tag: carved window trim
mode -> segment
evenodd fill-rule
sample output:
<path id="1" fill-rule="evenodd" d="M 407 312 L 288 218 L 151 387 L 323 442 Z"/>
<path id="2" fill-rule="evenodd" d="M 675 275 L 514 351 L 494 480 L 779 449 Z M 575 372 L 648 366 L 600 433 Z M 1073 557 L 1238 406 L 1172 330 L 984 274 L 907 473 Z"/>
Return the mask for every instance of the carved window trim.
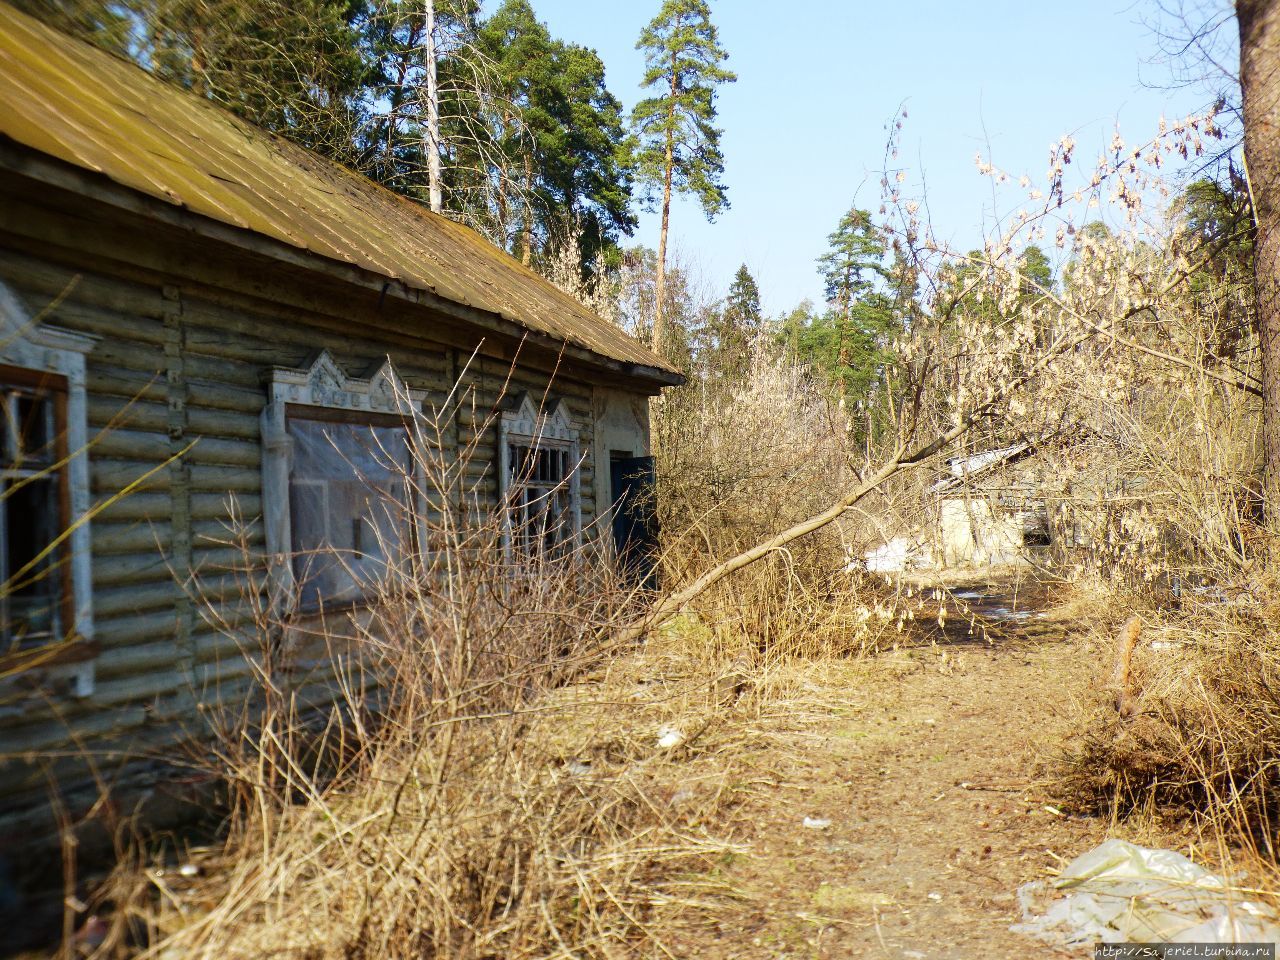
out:
<path id="1" fill-rule="evenodd" d="M 511 498 L 515 491 L 512 482 L 511 445 L 521 443 L 535 449 L 554 449 L 568 452 L 568 467 L 569 506 L 572 528 L 569 543 L 580 544 L 582 531 L 581 510 L 581 459 L 580 428 L 569 412 L 566 401 L 560 397 L 545 408 L 535 406 L 529 394 L 523 391 L 511 399 L 508 409 L 503 411 L 499 421 L 498 466 L 498 489 L 502 523 L 502 547 L 504 556 L 509 560 L 513 558 Z"/>
<path id="2" fill-rule="evenodd" d="M 35 648 L 36 665 L 46 670 L 49 676 L 69 679 L 73 696 L 88 697 L 94 692 L 94 633 L 90 512 L 89 442 L 87 420 L 86 356 L 101 339 L 41 322 L 33 317 L 16 294 L 0 281 L 0 365 L 60 378 L 65 429 L 63 443 L 66 459 L 64 470 L 67 502 L 67 554 L 70 567 L 67 636 L 72 640 L 66 651 L 49 659 L 40 658 L 40 648 Z"/>
<path id="3" fill-rule="evenodd" d="M 290 495 L 293 441 L 287 429 L 291 408 L 304 408 L 307 419 L 334 419 L 375 424 L 391 417 L 410 422 L 421 413 L 428 391 L 411 389 L 396 372 L 388 357 L 368 378 L 349 377 L 327 350 L 322 350 L 309 365 L 301 368 L 272 367 L 267 376 L 268 402 L 261 416 L 263 495 L 263 516 L 272 604 L 278 613 L 292 612 L 298 598 L 293 568 L 293 546 Z"/>

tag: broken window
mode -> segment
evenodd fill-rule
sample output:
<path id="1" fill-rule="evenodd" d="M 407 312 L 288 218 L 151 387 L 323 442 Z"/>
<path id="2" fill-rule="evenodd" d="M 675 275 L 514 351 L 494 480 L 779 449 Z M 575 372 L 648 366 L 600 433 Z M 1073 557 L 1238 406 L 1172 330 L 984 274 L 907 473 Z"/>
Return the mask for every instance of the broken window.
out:
<path id="1" fill-rule="evenodd" d="M 579 432 L 565 400 L 544 397 L 538 406 L 527 392 L 508 398 L 501 420 L 500 469 L 499 473 L 500 501 L 504 509 L 504 550 L 510 558 L 547 556 L 562 553 L 578 540 L 580 532 L 580 462 Z"/>
<path id="2" fill-rule="evenodd" d="M 409 553 L 411 465 L 408 428 L 396 417 L 318 418 L 327 412 L 320 408 L 289 407 L 285 428 L 292 442 L 289 494 L 294 576 L 303 609 L 315 610 L 326 604 L 358 602 L 372 597 L 388 576 L 401 567 Z"/>
<path id="3" fill-rule="evenodd" d="M 566 444 L 537 443 L 528 439 L 514 439 L 507 447 L 508 478 L 506 484 L 511 547 L 521 555 L 551 554 L 559 546 L 572 540 L 577 529 L 571 480 L 577 465 L 571 462 L 571 448 Z"/>
<path id="4" fill-rule="evenodd" d="M 62 639 L 67 628 L 67 612 L 71 592 L 66 550 L 55 542 L 69 524 L 65 467 L 65 442 L 66 392 L 63 377 L 12 368 L 0 368 L 0 451 L 3 457 L 3 498 L 0 502 L 0 619 L 4 651 L 11 652 Z"/>

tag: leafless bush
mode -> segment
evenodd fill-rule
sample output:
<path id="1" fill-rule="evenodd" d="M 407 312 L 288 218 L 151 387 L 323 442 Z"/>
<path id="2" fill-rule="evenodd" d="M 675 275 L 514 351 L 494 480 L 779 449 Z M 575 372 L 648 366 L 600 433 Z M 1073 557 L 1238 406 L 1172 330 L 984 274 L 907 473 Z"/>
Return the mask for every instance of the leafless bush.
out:
<path id="1" fill-rule="evenodd" d="M 448 411 L 417 420 L 412 431 L 413 466 L 380 509 L 411 518 L 415 548 L 388 541 L 378 551 L 389 560 L 368 604 L 299 616 L 294 596 L 273 595 L 247 556 L 240 608 L 210 603 L 205 617 L 238 639 L 257 671 L 250 698 L 208 708 L 217 737 L 211 753 L 196 759 L 222 779 L 231 802 L 229 824 L 220 848 L 204 857 L 200 878 L 186 878 L 140 851 L 101 896 L 114 905 L 112 929 L 95 956 L 141 954 L 156 957 L 478 957 L 605 956 L 684 913 L 703 914 L 722 893 L 711 880 L 693 880 L 730 847 L 714 826 L 725 799 L 723 765 L 702 762 L 702 750 L 725 739 L 716 719 L 727 707 L 712 674 L 685 668 L 653 689 L 637 685 L 651 665 L 633 657 L 617 659 L 612 630 L 634 612 L 633 593 L 589 545 L 534 553 L 514 549 L 519 538 L 465 486 L 465 461 L 442 455 Z"/>
<path id="2" fill-rule="evenodd" d="M 1067 327 L 1091 334 L 1044 370 L 1032 404 L 1022 400 L 1003 411 L 1002 430 L 1015 425 L 1038 446 L 1038 495 L 1049 504 L 1062 547 L 1060 572 L 1075 583 L 1080 626 L 1092 629 L 1099 668 L 1058 772 L 1060 792 L 1085 807 L 1124 811 L 1168 805 L 1200 816 L 1221 837 L 1258 843 L 1271 858 L 1277 785 L 1273 762 L 1280 734 L 1274 689 L 1280 662 L 1274 624 L 1275 583 L 1266 570 L 1272 545 L 1260 513 L 1260 410 L 1257 343 L 1239 273 L 1213 268 L 1223 245 L 1198 242 L 1178 205 L 1153 203 L 1171 194 L 1159 171 L 1171 154 L 1200 155 L 1206 139 L 1220 134 L 1212 118 L 1190 118 L 1144 147 L 1125 144 L 1118 136 L 1080 191 L 1063 185 L 1074 144 L 1067 137 L 1055 152 L 1048 189 L 1029 191 L 1046 202 L 989 244 L 983 270 L 1017 275 L 1010 258 L 1017 232 L 1043 235 L 1057 220 L 1056 242 L 1070 253 L 1057 286 L 1018 311 L 1026 345 Z M 1062 211 L 1083 200 L 1091 210 L 1105 200 L 1121 222 L 1111 229 Z M 1118 640 L 1121 621 L 1137 614 L 1143 623 L 1134 649 Z M 1109 678 L 1130 677 L 1122 698 Z M 986 163 L 979 163 L 998 182 L 1011 178 Z M 1005 305 L 1027 294 L 1005 286 Z M 967 310 L 980 323 L 982 309 Z"/>
<path id="3" fill-rule="evenodd" d="M 802 367 L 758 342 L 747 375 L 734 386 L 712 390 L 699 383 L 664 399 L 657 432 L 660 525 L 664 535 L 663 570 L 668 584 L 691 582 L 711 567 L 826 507 L 855 480 L 860 454 L 843 410 Z M 865 650 L 876 643 L 884 620 L 869 602 L 874 593 L 847 568 L 867 541 L 867 525 L 852 516 L 848 523 L 832 525 L 775 553 L 697 600 L 697 612 L 729 656 L 847 655 Z"/>
<path id="4" fill-rule="evenodd" d="M 1115 290 L 1122 284 L 1113 274 L 1127 274 L 1123 286 L 1146 288 L 1141 309 L 1112 327 L 1087 350 L 1079 351 L 1047 377 L 1041 399 L 1059 421 L 1053 431 L 1047 430 L 1045 492 L 1056 505 L 1060 525 L 1079 548 L 1070 560 L 1073 576 L 1099 576 L 1126 590 L 1177 589 L 1235 577 L 1247 560 L 1257 524 L 1260 408 L 1254 384 L 1252 333 L 1246 325 L 1224 357 L 1222 329 L 1201 310 L 1201 295 L 1188 280 L 1196 265 L 1179 256 L 1177 223 L 1165 238 L 1165 251 L 1118 235 L 1091 245 L 1076 267 L 1080 285 Z"/>
<path id="5" fill-rule="evenodd" d="M 1086 705 L 1059 771 L 1059 790 L 1082 808 L 1126 812 L 1157 807 L 1192 814 L 1233 842 L 1256 843 L 1271 860 L 1276 859 L 1274 819 L 1280 788 L 1274 757 L 1280 746 L 1280 637 L 1275 630 L 1274 603 L 1257 602 L 1253 592 L 1238 585 L 1208 597 L 1197 597 L 1144 623 L 1132 666 L 1133 714 L 1124 717 L 1115 711 L 1110 684 L 1101 684 Z M 1098 638 L 1108 665 L 1118 654 L 1114 639 Z"/>
<path id="6" fill-rule="evenodd" d="M 1205 816 L 1221 837 L 1255 839 L 1274 857 L 1277 656 L 1271 536 L 1260 513 L 1259 370 L 1247 270 L 1237 269 L 1248 243 L 1248 217 L 1231 217 L 1247 231 L 1206 243 L 1179 203 L 1168 202 L 1178 189 L 1163 173 L 1171 162 L 1202 156 L 1224 132 L 1213 114 L 1166 123 L 1148 144 L 1133 144 L 1116 135 L 1094 165 L 1072 178 L 1077 143 L 1066 136 L 1052 149 L 1046 183 L 1011 175 L 979 156 L 978 169 L 1022 208 L 996 225 L 982 250 L 963 255 L 932 238 L 901 171 L 887 170 L 883 184 L 899 250 L 918 264 L 924 312 L 900 348 L 905 382 L 923 386 L 925 415 L 946 423 L 995 394 L 1001 397 L 966 439 L 981 449 L 1025 440 L 1035 447 L 1034 493 L 1052 512 L 1061 547 L 1059 573 L 1075 580 L 1080 623 L 1095 625 L 1099 668 L 1058 786 L 1090 807 L 1172 803 Z M 1028 244 L 1044 242 L 1063 250 L 1057 282 L 1033 281 L 1022 271 Z M 1116 639 L 1121 620 L 1137 613 L 1143 622 L 1130 670 L 1116 668 L 1128 649 Z M 1001 390 L 1053 350 L 1030 392 Z M 1109 676 L 1132 676 L 1121 717 Z"/>

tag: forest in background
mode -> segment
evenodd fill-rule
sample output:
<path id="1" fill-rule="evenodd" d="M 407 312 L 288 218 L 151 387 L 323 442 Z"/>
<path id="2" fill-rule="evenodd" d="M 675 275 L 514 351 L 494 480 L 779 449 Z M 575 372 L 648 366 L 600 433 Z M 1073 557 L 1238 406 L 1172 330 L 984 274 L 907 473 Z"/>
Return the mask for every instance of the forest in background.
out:
<path id="1" fill-rule="evenodd" d="M 593 49 L 553 37 L 529 0 L 507 0 L 484 7 L 476 0 L 437 0 L 415 5 L 386 0 L 268 0 L 17 0 L 19 7 L 384 185 L 470 226 L 666 356 L 712 391 L 742 380 L 758 346 L 802 364 L 827 396 L 857 412 L 863 438 L 884 426 L 878 419 L 910 383 L 901 382 L 899 342 L 929 314 L 958 322 L 960 313 L 992 309 L 974 279 L 983 277 L 988 251 L 970 249 L 922 287 L 918 237 L 893 226 L 889 208 L 833 210 L 826 252 L 815 265 L 823 284 L 824 303 L 803 302 L 777 316 L 765 316 L 756 279 L 744 263 L 725 291 L 717 290 L 681 254 L 667 251 L 671 199 L 680 193 L 693 197 L 709 219 L 728 206 L 716 108 L 718 87 L 734 81 L 706 0 L 666 0 L 637 40 L 648 67 L 640 82 L 647 95 L 628 116 L 606 82 L 606 66 Z M 1164 207 L 1189 242 L 1209 251 L 1198 284 L 1252 273 L 1251 207 L 1239 161 L 1239 106 L 1228 85 L 1216 117 L 1234 118 L 1224 144 L 1172 183 L 1177 195 Z M 1064 256 L 1032 240 L 1017 252 L 1027 296 L 1055 290 Z M 1218 308 L 1225 341 L 1237 342 L 1255 319 L 1246 301 L 1238 311 Z M 662 215 L 658 250 L 629 243 L 641 211 Z M 1096 217 L 1090 229 L 1101 237 L 1111 230 Z M 897 182 L 885 181 L 885 199 L 897 198 Z"/>
<path id="2" fill-rule="evenodd" d="M 892 360 L 892 342 L 909 325 L 914 288 L 909 265 L 890 251 L 890 238 L 866 210 L 833 211 L 834 232 L 819 264 L 827 303 L 801 303 L 782 317 L 765 317 L 756 280 L 744 264 L 723 293 L 666 250 L 672 195 L 691 195 L 710 219 L 728 205 L 715 103 L 718 86 L 734 80 L 705 0 L 668 0 L 638 40 L 649 68 L 639 82 L 648 94 L 628 116 L 606 82 L 606 67 L 594 50 L 553 37 L 528 0 L 508 0 L 483 8 L 471 0 L 410 4 L 375 0 L 248 3 L 244 0 L 18 0 L 18 5 L 53 25 L 90 41 L 394 190 L 472 227 L 708 383 L 738 378 L 746 371 L 749 348 L 761 338 L 809 366 L 839 397 L 864 406 Z M 658 250 L 628 244 L 641 211 L 662 212 Z"/>

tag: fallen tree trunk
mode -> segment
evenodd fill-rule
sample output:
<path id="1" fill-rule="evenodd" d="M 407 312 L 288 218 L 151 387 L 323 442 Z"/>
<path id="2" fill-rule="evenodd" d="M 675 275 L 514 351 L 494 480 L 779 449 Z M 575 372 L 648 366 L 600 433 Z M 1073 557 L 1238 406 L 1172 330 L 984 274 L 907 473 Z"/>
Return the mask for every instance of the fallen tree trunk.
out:
<path id="1" fill-rule="evenodd" d="M 921 464 L 943 451 L 966 433 L 999 402 L 1037 377 L 1055 357 L 1082 344 L 1094 334 L 1091 329 L 1067 339 L 1063 337 L 1020 376 L 1013 379 L 990 399 L 976 407 L 949 431 L 913 448 L 900 444 L 894 455 L 854 489 L 827 509 L 716 565 L 685 587 L 662 597 L 642 617 L 622 628 L 615 636 L 615 640 L 624 643 L 632 642 L 674 617 L 687 605 L 723 579 L 833 522 L 898 473 Z"/>

